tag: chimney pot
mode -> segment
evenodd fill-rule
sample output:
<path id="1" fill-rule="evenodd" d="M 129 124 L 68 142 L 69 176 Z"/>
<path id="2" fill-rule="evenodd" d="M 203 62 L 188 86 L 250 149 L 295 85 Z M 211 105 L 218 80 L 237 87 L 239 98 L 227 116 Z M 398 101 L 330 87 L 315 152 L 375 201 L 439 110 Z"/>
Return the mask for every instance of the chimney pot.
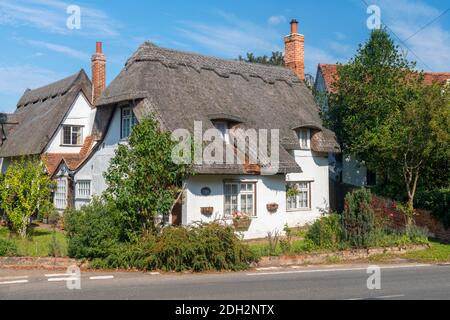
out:
<path id="1" fill-rule="evenodd" d="M 96 53 L 97 53 L 101 54 L 102 52 L 102 42 L 96 42 Z"/>
<path id="2" fill-rule="evenodd" d="M 298 21 L 295 19 L 294 19 L 290 22 L 291 26 L 291 34 L 297 34 L 298 32 Z"/>

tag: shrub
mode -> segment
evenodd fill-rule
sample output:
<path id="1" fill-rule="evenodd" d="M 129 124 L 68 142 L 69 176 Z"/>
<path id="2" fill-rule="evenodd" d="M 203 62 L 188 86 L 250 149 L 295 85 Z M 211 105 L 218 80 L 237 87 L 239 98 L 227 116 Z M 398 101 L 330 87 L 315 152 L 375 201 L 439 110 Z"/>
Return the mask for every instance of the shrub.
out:
<path id="1" fill-rule="evenodd" d="M 61 245 L 58 240 L 56 236 L 56 225 L 54 225 L 53 228 L 52 233 L 52 237 L 50 242 L 48 246 L 49 256 L 54 257 L 61 257 L 62 255 L 62 249 Z"/>
<path id="2" fill-rule="evenodd" d="M 415 244 L 428 244 L 429 242 L 428 240 L 429 232 L 427 228 L 419 227 L 414 223 L 412 224 L 407 226 L 405 232 L 410 241 L 410 243 Z"/>
<path id="3" fill-rule="evenodd" d="M 425 209 L 432 211 L 432 214 L 448 228 L 450 227 L 450 189 L 442 189 L 425 192 L 419 192 L 416 197 L 416 205 L 418 208 Z"/>
<path id="4" fill-rule="evenodd" d="M 116 247 L 123 236 L 123 224 L 120 219 L 120 215 L 113 205 L 106 204 L 95 198 L 90 205 L 84 207 L 80 210 L 67 210 L 64 215 L 65 227 L 69 239 L 68 244 L 68 252 L 70 257 L 80 259 L 84 259 L 106 258 L 116 250 Z"/>
<path id="5" fill-rule="evenodd" d="M 108 269 L 130 269 L 145 270 L 149 269 L 150 262 L 155 241 L 155 239 L 151 237 L 137 241 L 126 243 L 120 243 L 111 248 L 107 257 L 103 258 L 96 258 L 91 261 L 91 265 L 93 268 Z"/>
<path id="6" fill-rule="evenodd" d="M 371 205 L 372 197 L 370 190 L 364 189 L 356 190 L 346 195 L 345 202 L 345 207 L 342 219 L 345 238 L 352 247 L 361 248 L 369 247 L 375 228 L 375 220 L 374 211 Z"/>
<path id="7" fill-rule="evenodd" d="M 323 217 L 315 222 L 309 229 L 306 235 L 306 240 L 309 241 L 317 247 L 324 249 L 340 249 L 345 246 L 344 241 L 344 234 L 342 228 L 341 217 L 337 214 L 333 214 L 328 216 Z"/>
<path id="8" fill-rule="evenodd" d="M 7 256 L 17 256 L 18 252 L 16 245 L 12 242 L 8 240 L 0 239 L 0 257 Z"/>
<path id="9" fill-rule="evenodd" d="M 232 227 L 220 225 L 219 223 L 212 223 L 186 227 L 171 227 L 164 229 L 157 238 L 149 268 L 160 269 L 166 271 L 183 271 L 187 270 L 196 272 L 214 270 L 240 270 L 248 268 L 249 264 L 257 260 L 246 244 L 245 246 L 236 235 Z"/>

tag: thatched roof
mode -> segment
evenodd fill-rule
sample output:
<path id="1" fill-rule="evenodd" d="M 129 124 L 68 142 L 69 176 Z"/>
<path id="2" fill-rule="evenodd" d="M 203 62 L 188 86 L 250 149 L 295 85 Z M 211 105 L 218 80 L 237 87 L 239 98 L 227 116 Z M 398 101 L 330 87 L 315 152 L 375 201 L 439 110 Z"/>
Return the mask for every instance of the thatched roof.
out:
<path id="1" fill-rule="evenodd" d="M 310 91 L 302 81 L 288 68 L 224 60 L 195 54 L 160 48 L 148 42 L 142 45 L 127 62 L 125 67 L 118 76 L 103 93 L 98 103 L 98 113 L 96 127 L 97 139 L 101 138 L 107 127 L 104 120 L 110 119 L 110 114 L 117 103 L 130 100 L 141 101 L 135 109 L 135 113 L 138 119 L 151 112 L 156 113 L 164 129 L 172 131 L 180 128 L 193 130 L 194 121 L 202 121 L 204 130 L 212 128 L 211 119 L 222 118 L 239 122 L 246 128 L 261 129 L 279 129 L 282 147 L 280 151 L 281 172 L 300 171 L 294 159 L 289 155 L 288 150 L 300 148 L 295 128 L 308 127 L 323 130 L 318 108 Z M 332 152 L 340 150 L 333 135 L 326 134 L 322 138 L 328 141 L 322 145 L 330 148 L 322 148 L 317 152 Z"/>
<path id="2" fill-rule="evenodd" d="M 11 127 L 6 134 L 6 139 L 0 149 L 0 157 L 15 157 L 27 155 L 37 155 L 41 154 L 56 132 L 64 118 L 66 116 L 80 91 L 83 91 L 88 98 L 91 93 L 91 82 L 83 69 L 79 72 L 69 77 L 38 89 L 32 90 L 27 89 L 22 97 L 19 101 L 15 112 L 10 118 L 16 122 Z"/>

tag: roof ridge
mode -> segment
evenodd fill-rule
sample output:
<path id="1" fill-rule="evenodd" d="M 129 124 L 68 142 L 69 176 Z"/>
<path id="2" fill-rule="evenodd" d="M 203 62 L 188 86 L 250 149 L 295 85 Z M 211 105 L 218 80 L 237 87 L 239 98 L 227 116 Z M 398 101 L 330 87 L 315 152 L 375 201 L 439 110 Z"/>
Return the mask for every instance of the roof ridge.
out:
<path id="1" fill-rule="evenodd" d="M 146 61 L 157 61 L 169 67 L 177 68 L 179 66 L 188 66 L 193 68 L 198 71 L 204 69 L 214 71 L 220 75 L 228 77 L 231 74 L 237 74 L 246 78 L 254 76 L 260 77 L 267 82 L 273 82 L 277 80 L 281 80 L 290 83 L 301 82 L 292 70 L 284 66 L 279 66 L 256 63 L 251 63 L 243 61 L 220 58 L 206 55 L 199 53 L 178 50 L 160 47 L 151 42 L 146 41 L 139 47 L 127 61 L 125 65 L 126 69 L 130 68 L 135 62 Z M 270 72 L 271 76 L 268 75 Z"/>
<path id="2" fill-rule="evenodd" d="M 80 69 L 80 71 L 62 79 L 53 82 L 35 89 L 26 89 L 24 93 L 20 99 L 17 105 L 18 109 L 19 108 L 26 105 L 31 103 L 35 103 L 64 93 L 71 89 L 81 77 L 83 75 L 87 76 L 84 69 Z"/>

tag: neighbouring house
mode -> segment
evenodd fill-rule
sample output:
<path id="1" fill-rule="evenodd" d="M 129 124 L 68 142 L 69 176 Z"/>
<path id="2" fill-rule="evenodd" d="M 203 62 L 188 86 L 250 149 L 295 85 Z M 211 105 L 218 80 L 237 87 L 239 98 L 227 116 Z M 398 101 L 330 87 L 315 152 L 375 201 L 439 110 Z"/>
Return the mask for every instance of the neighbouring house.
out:
<path id="1" fill-rule="evenodd" d="M 187 225 L 197 221 L 210 222 L 216 219 L 230 219 L 233 213 L 242 212 L 252 217 L 251 226 L 244 234 L 246 239 L 266 237 L 268 232 L 276 230 L 282 231 L 286 224 L 292 227 L 311 223 L 329 209 L 329 187 L 328 154 L 340 151 L 334 133 L 323 127 L 318 108 L 311 91 L 304 83 L 304 37 L 298 33 L 298 23 L 294 19 L 291 23 L 291 33 L 285 37 L 286 51 L 286 67 L 270 66 L 227 60 L 162 48 L 148 42 L 144 43 L 128 60 L 124 68 L 114 81 L 107 87 L 96 104 L 97 111 L 93 131 L 94 149 L 77 169 L 74 174 L 75 181 L 84 181 L 87 198 L 74 200 L 76 207 L 80 207 L 94 195 L 100 195 L 107 187 L 103 174 L 106 170 L 119 144 L 126 144 L 134 124 L 151 114 L 159 120 L 162 129 L 173 132 L 178 129 L 185 129 L 194 134 L 195 123 L 201 123 L 202 132 L 215 128 L 220 132 L 222 143 L 235 150 L 241 147 L 232 143 L 239 129 L 279 129 L 279 166 L 274 174 L 268 175 L 263 174 L 266 164 L 265 159 L 258 157 L 257 163 L 229 164 L 206 162 L 194 165 L 195 175 L 187 179 L 181 203 L 175 208 L 170 217 L 170 223 Z M 287 189 L 295 191 L 288 198 Z"/>
<path id="2" fill-rule="evenodd" d="M 17 104 L 17 110 L 12 114 L 5 114 L 0 117 L 0 122 L 2 126 L 0 152 L 1 170 L 3 174 L 10 163 L 23 157 L 39 157 L 43 159 L 48 173 L 56 182 L 54 193 L 54 205 L 61 212 L 80 198 L 90 197 L 85 182 L 73 180 L 73 173 L 88 155 L 94 146 L 94 141 L 91 136 L 95 115 L 94 101 L 98 98 L 105 87 L 105 58 L 102 52 L 101 43 L 97 43 L 97 52 L 92 58 L 93 84 L 83 69 L 71 76 L 40 88 L 32 90 L 27 89 Z"/>
<path id="3" fill-rule="evenodd" d="M 342 183 L 346 185 L 359 187 L 366 186 L 372 186 L 376 184 L 376 174 L 367 169 L 365 165 L 355 159 L 350 155 L 344 153 L 342 154 L 338 154 L 330 155 L 330 178 L 338 183 Z M 318 102 L 322 109 L 322 110 L 326 111 L 328 107 L 327 95 L 331 93 L 335 93 L 335 89 L 333 85 L 338 78 L 338 71 L 339 65 L 335 64 L 319 64 L 318 67 L 314 88 L 319 94 Z M 430 85 L 437 83 L 443 85 L 450 83 L 450 72 L 424 72 L 424 83 Z"/>

